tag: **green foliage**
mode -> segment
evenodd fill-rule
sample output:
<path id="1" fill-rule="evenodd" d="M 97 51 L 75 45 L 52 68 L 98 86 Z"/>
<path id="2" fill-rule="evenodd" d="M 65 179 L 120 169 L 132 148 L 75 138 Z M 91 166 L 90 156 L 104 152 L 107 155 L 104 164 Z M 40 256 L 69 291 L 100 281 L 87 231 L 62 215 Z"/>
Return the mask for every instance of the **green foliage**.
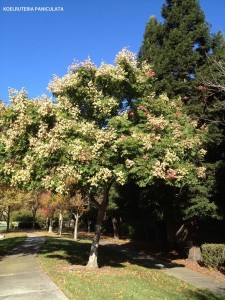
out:
<path id="1" fill-rule="evenodd" d="M 195 79 L 196 70 L 205 62 L 206 54 L 210 51 L 211 43 L 208 24 L 205 22 L 205 18 L 197 0 L 185 1 L 186 0 L 178 1 L 167 0 L 162 9 L 162 16 L 164 19 L 164 23 L 159 23 L 154 17 L 150 19 L 146 26 L 143 42 L 139 54 L 140 61 L 145 60 L 152 64 L 153 68 L 156 73 L 157 79 L 153 87 L 157 93 L 166 92 L 171 96 L 181 95 L 185 98 L 189 98 L 193 93 L 193 88 L 196 94 Z"/>
<path id="2" fill-rule="evenodd" d="M 223 244 L 203 244 L 201 247 L 202 250 L 203 262 L 205 266 L 215 268 L 219 268 L 224 264 L 225 260 L 225 245 Z"/>
<path id="3" fill-rule="evenodd" d="M 26 222 L 32 222 L 32 215 L 30 211 L 23 209 L 16 211 L 13 212 L 11 217 L 11 221 Z"/>

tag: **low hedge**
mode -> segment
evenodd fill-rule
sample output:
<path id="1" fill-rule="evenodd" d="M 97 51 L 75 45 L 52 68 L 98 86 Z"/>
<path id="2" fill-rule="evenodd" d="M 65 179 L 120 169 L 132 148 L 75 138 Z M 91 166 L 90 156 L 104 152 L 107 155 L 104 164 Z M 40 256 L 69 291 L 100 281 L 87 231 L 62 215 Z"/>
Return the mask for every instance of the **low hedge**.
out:
<path id="1" fill-rule="evenodd" d="M 201 246 L 202 252 L 203 262 L 205 266 L 219 269 L 224 263 L 225 261 L 225 245 L 223 244 L 204 244 Z"/>

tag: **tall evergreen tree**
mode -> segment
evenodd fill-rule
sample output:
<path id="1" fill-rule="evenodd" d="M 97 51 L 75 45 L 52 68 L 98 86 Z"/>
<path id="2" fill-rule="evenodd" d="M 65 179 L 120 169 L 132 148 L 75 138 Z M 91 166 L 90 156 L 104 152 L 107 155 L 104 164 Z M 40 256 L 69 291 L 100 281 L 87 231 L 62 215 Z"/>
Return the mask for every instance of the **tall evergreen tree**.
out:
<path id="1" fill-rule="evenodd" d="M 196 70 L 206 62 L 206 54 L 211 50 L 211 41 L 209 27 L 205 20 L 204 14 L 200 7 L 198 0 L 167 0 L 162 9 L 162 17 L 165 19 L 163 24 L 158 22 L 155 17 L 151 17 L 147 24 L 142 45 L 139 54 L 139 61 L 145 60 L 152 64 L 158 80 L 154 86 L 156 93 L 167 92 L 169 96 L 174 96 L 181 95 L 187 101 L 193 93 L 193 89 L 195 85 Z M 198 89 L 196 87 L 196 93 L 199 93 Z"/>

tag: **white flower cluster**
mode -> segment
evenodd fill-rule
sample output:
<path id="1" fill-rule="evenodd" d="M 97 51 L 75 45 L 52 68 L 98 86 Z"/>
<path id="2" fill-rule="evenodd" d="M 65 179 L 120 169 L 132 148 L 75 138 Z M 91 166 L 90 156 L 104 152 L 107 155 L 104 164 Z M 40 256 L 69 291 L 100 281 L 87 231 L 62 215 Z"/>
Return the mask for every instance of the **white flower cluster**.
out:
<path id="1" fill-rule="evenodd" d="M 96 67 L 96 66 L 91 60 L 89 56 L 88 59 L 83 62 L 81 62 L 74 60 L 71 66 L 68 67 L 68 72 L 74 72 L 78 69 L 82 67 L 85 69 L 94 69 L 95 71 Z"/>
<path id="2" fill-rule="evenodd" d="M 23 160 L 23 161 L 25 165 L 27 170 L 31 172 L 33 168 L 34 164 L 35 166 L 35 161 L 34 157 L 28 154 L 28 155 L 25 156 Z"/>
<path id="3" fill-rule="evenodd" d="M 184 147 L 187 149 L 191 149 L 195 147 L 200 145 L 200 143 L 199 139 L 195 138 L 196 139 L 185 139 L 183 142 Z"/>
<path id="4" fill-rule="evenodd" d="M 164 161 L 169 164 L 172 163 L 173 163 L 180 160 L 179 158 L 174 151 L 167 149 L 166 152 L 165 156 Z"/>
<path id="5" fill-rule="evenodd" d="M 114 129 L 100 129 L 95 131 L 95 142 L 90 148 L 92 155 L 95 157 L 99 156 L 105 149 L 105 145 L 108 143 L 113 146 L 114 145 L 113 151 L 116 151 L 116 146 L 113 142 L 117 140 L 117 135 Z"/>
<path id="6" fill-rule="evenodd" d="M 157 178 L 163 179 L 180 181 L 188 174 L 188 170 L 184 168 L 183 167 L 174 169 L 169 167 L 169 164 L 166 162 L 160 162 L 158 159 L 152 169 L 152 175 Z"/>
<path id="7" fill-rule="evenodd" d="M 72 118 L 73 119 L 78 120 L 79 114 L 80 116 L 80 111 L 77 105 L 74 104 L 69 101 L 68 97 L 62 96 L 61 95 L 57 97 L 57 110 L 56 112 L 59 118 L 61 116 L 62 112 L 67 112 Z"/>
<path id="8" fill-rule="evenodd" d="M 16 173 L 13 174 L 11 182 L 13 186 L 15 186 L 20 183 L 28 183 L 30 181 L 31 175 L 31 170 L 29 169 L 21 169 L 14 172 Z"/>
<path id="9" fill-rule="evenodd" d="M 119 66 L 114 66 L 109 64 L 105 64 L 104 61 L 98 69 L 97 69 L 96 73 L 96 77 L 107 77 L 113 79 L 117 81 L 124 81 L 126 77 L 127 73 L 126 72 L 123 68 Z"/>
<path id="10" fill-rule="evenodd" d="M 79 158 L 81 154 L 83 149 L 82 142 L 81 140 L 77 139 L 75 140 L 73 140 L 68 146 L 68 152 L 72 157 L 73 160 L 76 161 L 74 160 L 79 160 Z"/>
<path id="11" fill-rule="evenodd" d="M 133 160 L 127 159 L 126 158 L 125 164 L 126 168 L 130 169 L 131 168 L 135 165 L 135 162 Z"/>
<path id="12" fill-rule="evenodd" d="M 107 182 L 112 178 L 113 174 L 111 170 L 107 168 L 102 168 L 94 175 L 96 176 L 91 177 L 88 181 L 92 187 L 93 186 L 98 187 L 101 182 L 104 181 L 102 182 Z"/>
<path id="13" fill-rule="evenodd" d="M 116 182 L 122 185 L 124 185 L 126 181 L 126 175 L 123 171 L 119 170 L 118 172 L 118 170 L 114 170 L 114 173 L 116 177 Z"/>
<path id="14" fill-rule="evenodd" d="M 152 169 L 152 174 L 153 176 L 158 178 L 165 179 L 166 177 L 166 171 L 168 164 L 164 163 L 166 162 L 161 162 L 158 160 L 156 160 L 156 162 Z"/>
<path id="15" fill-rule="evenodd" d="M 74 183 L 77 183 L 81 178 L 81 176 L 72 165 L 63 165 L 58 167 L 54 170 L 54 171 L 52 175 L 48 175 L 44 177 L 42 181 L 45 188 L 49 190 L 51 190 L 55 189 L 56 192 L 60 194 L 67 194 L 68 192 L 68 187 L 69 189 L 67 182 L 69 180 L 73 180 Z"/>
<path id="16" fill-rule="evenodd" d="M 198 167 L 197 170 L 197 174 L 198 178 L 205 178 L 206 176 L 206 168 L 204 167 Z"/>
<path id="17" fill-rule="evenodd" d="M 162 115 L 158 117 L 153 116 L 149 115 L 147 115 L 147 125 L 152 126 L 154 130 L 155 129 L 159 129 L 163 130 L 164 128 L 170 124 L 168 120 L 165 120 L 164 116 Z"/>
<path id="18" fill-rule="evenodd" d="M 200 155 L 204 157 L 207 152 L 205 149 L 200 149 L 199 152 Z"/>
<path id="19" fill-rule="evenodd" d="M 101 113 L 102 114 L 106 115 L 108 114 L 118 105 L 117 102 L 116 98 L 112 97 L 105 97 L 102 92 L 102 91 L 97 89 L 94 85 L 92 81 L 91 81 L 88 83 L 89 91 L 93 105 L 97 114 Z"/>
<path id="20" fill-rule="evenodd" d="M 17 111 L 23 112 L 26 107 L 27 107 L 28 97 L 27 91 L 23 88 L 22 87 L 21 91 L 18 91 L 14 89 L 10 88 L 9 91 L 9 95 L 11 99 L 11 102 L 15 105 L 14 109 Z"/>
<path id="21" fill-rule="evenodd" d="M 3 167 L 3 171 L 5 175 L 9 175 L 14 173 L 15 171 L 15 170 L 12 164 L 10 163 L 5 163 Z"/>
<path id="22" fill-rule="evenodd" d="M 54 109 L 54 105 L 51 99 L 46 99 L 48 98 L 44 95 L 43 94 L 42 98 L 38 99 L 37 103 L 38 107 L 38 113 L 42 116 L 52 115 L 54 114 L 53 107 Z"/>
<path id="23" fill-rule="evenodd" d="M 137 64 L 136 55 L 132 52 L 127 49 L 128 48 L 123 48 L 117 55 L 115 60 L 115 64 L 117 65 L 121 65 L 120 64 L 125 62 L 134 68 L 137 68 Z"/>
<path id="24" fill-rule="evenodd" d="M 54 94 L 61 94 L 65 89 L 72 88 L 77 85 L 77 84 L 79 81 L 79 75 L 80 74 L 71 72 L 65 75 L 61 78 L 56 75 L 53 76 L 53 80 L 51 81 L 50 82 L 48 86 L 48 90 L 52 92 Z"/>
<path id="25" fill-rule="evenodd" d="M 45 141 L 40 140 L 36 138 L 31 138 L 30 141 L 30 146 L 35 154 L 37 155 L 37 157 L 46 159 L 51 154 L 55 152 L 61 148 L 61 144 L 60 141 L 59 141 L 53 137 L 52 138 Z"/>

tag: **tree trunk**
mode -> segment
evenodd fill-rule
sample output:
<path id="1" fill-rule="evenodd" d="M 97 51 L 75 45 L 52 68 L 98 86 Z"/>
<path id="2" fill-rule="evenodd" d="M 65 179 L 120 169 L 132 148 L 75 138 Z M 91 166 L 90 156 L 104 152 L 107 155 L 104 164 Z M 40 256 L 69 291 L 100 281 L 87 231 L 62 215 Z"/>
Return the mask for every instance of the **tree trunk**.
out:
<path id="1" fill-rule="evenodd" d="M 188 247 L 189 245 L 188 259 L 195 262 L 200 262 L 203 260 L 201 250 L 199 245 L 198 232 L 198 223 L 196 218 L 191 218 L 188 222 L 187 227 L 188 225 Z"/>
<path id="2" fill-rule="evenodd" d="M 89 256 L 89 260 L 87 264 L 87 267 L 90 268 L 98 268 L 98 261 L 97 263 L 98 255 L 98 250 L 101 232 L 103 220 L 104 220 L 105 214 L 109 201 L 109 191 L 112 184 L 112 182 L 110 185 L 109 183 L 104 192 L 103 199 L 98 209 L 98 213 L 96 225 L 95 234 L 92 244 Z"/>
<path id="3" fill-rule="evenodd" d="M 117 219 L 115 217 L 114 216 L 112 219 L 113 230 L 114 234 L 114 239 L 119 239 L 118 223 Z"/>
<path id="4" fill-rule="evenodd" d="M 87 226 L 88 230 L 88 233 L 92 232 L 91 231 L 91 222 L 92 224 L 91 220 L 88 219 L 87 223 L 88 227 Z"/>
<path id="5" fill-rule="evenodd" d="M 52 233 L 53 231 L 53 219 L 51 216 L 49 224 L 49 233 Z"/>
<path id="6" fill-rule="evenodd" d="M 7 208 L 7 226 L 6 231 L 9 232 L 10 224 L 10 220 L 11 208 L 9 205 Z"/>
<path id="7" fill-rule="evenodd" d="M 36 220 L 36 216 L 37 210 L 33 210 L 32 213 L 33 220 L 32 221 L 32 229 L 35 229 Z"/>
<path id="8" fill-rule="evenodd" d="M 74 240 L 77 241 L 77 235 L 78 229 L 79 215 L 77 212 L 76 214 L 74 214 L 75 219 L 74 222 Z"/>
<path id="9" fill-rule="evenodd" d="M 188 256 L 188 260 L 190 260 L 194 262 L 199 262 L 203 261 L 203 259 L 200 247 L 198 246 L 192 246 L 189 250 Z"/>
<path id="10" fill-rule="evenodd" d="M 48 229 L 48 225 L 49 219 L 50 218 L 46 217 L 45 227 L 46 231 Z"/>
<path id="11" fill-rule="evenodd" d="M 58 232 L 60 236 L 62 235 L 62 231 L 63 221 L 63 216 L 61 212 L 59 214 L 59 228 Z"/>

